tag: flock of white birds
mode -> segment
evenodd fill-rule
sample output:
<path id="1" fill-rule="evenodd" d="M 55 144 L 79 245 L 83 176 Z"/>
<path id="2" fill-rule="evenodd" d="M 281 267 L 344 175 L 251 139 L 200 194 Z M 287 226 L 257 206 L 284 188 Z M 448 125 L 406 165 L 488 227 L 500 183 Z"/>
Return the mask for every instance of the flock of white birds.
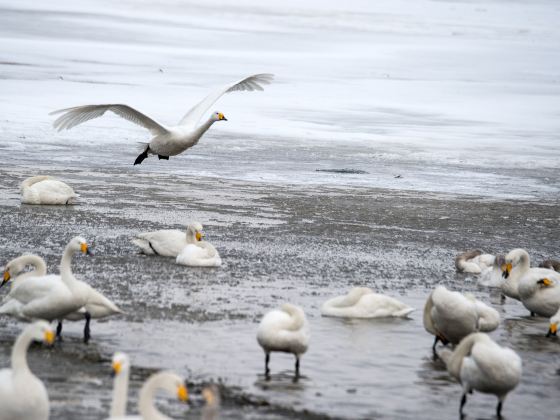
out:
<path id="1" fill-rule="evenodd" d="M 37 255 L 23 255 L 8 262 L 4 269 L 2 285 L 11 282 L 11 288 L 0 304 L 0 313 L 31 324 L 24 329 L 13 346 L 11 368 L 0 370 L 0 420 L 40 420 L 49 418 L 49 399 L 43 383 L 30 371 L 26 360 L 28 347 L 34 340 L 52 344 L 55 339 L 62 340 L 62 321 L 85 321 L 83 337 L 86 344 L 91 338 L 89 321 L 123 313 L 117 306 L 105 296 L 74 276 L 71 265 L 72 256 L 78 253 L 90 254 L 90 250 L 84 237 L 75 237 L 67 245 L 62 256 L 59 275 L 48 274 L 45 261 Z M 469 392 L 476 391 L 497 395 L 498 400 L 496 412 L 500 418 L 505 397 L 521 380 L 522 360 L 513 350 L 499 346 L 485 333 L 495 330 L 500 325 L 500 316 L 497 311 L 471 295 L 449 290 L 438 285 L 428 297 L 424 309 L 423 320 L 426 331 L 435 336 L 433 347 L 434 357 L 442 359 L 451 375 L 463 386 L 460 407 L 461 415 Z M 550 318 L 548 335 L 556 335 L 560 314 L 560 274 L 550 268 L 531 268 L 529 255 L 524 249 L 514 249 L 504 256 L 497 256 L 470 251 L 458 256 L 455 262 L 458 271 L 480 275 L 480 283 L 492 287 L 499 287 L 505 296 L 519 300 L 533 314 Z M 152 153 L 165 160 L 193 146 L 213 123 L 226 119 L 222 113 L 216 112 L 202 125 L 197 125 L 205 112 L 225 93 L 238 90 L 262 90 L 262 85 L 272 81 L 272 74 L 252 75 L 214 92 L 187 113 L 177 127 L 166 127 L 126 105 L 90 105 L 61 110 L 65 113 L 55 121 L 55 127 L 61 129 L 74 127 L 109 110 L 150 130 L 154 137 L 134 163 L 138 164 Z M 286 303 L 264 315 L 258 327 L 256 340 L 265 352 L 265 379 L 271 380 L 269 364 L 272 352 L 285 352 L 295 355 L 295 382 L 300 378 L 300 359 L 309 347 L 309 325 L 303 309 L 290 303 Z M 176 263 L 187 266 L 216 267 L 221 265 L 221 258 L 215 247 L 205 241 L 202 224 L 195 222 L 187 226 L 186 233 L 178 230 L 163 230 L 141 233 L 132 241 L 143 254 L 175 258 Z M 138 410 L 140 417 L 126 417 L 126 407 L 130 361 L 126 354 L 118 352 L 114 356 L 112 366 L 115 375 L 113 401 L 109 419 L 119 418 L 153 420 L 166 418 L 154 405 L 156 390 L 164 390 L 184 402 L 189 398 L 184 379 L 171 372 L 160 372 L 149 378 L 140 391 Z M 323 316 L 358 318 L 407 317 L 414 309 L 392 297 L 378 294 L 366 287 L 355 287 L 346 295 L 327 300 L 320 309 Z M 49 176 L 35 176 L 24 180 L 21 186 L 23 204 L 67 205 L 75 203 L 79 197 L 70 186 Z M 211 386 L 202 391 L 206 403 L 202 418 L 211 419 L 218 415 L 220 399 L 217 387 Z M 56 332 L 49 326 L 52 321 L 58 321 Z M 437 343 L 441 341 L 444 347 L 438 351 Z"/>

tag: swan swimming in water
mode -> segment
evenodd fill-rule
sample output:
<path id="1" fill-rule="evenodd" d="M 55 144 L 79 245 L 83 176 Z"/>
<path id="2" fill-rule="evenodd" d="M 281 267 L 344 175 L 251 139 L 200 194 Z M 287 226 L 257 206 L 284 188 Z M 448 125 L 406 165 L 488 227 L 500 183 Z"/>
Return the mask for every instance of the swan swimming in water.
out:
<path id="1" fill-rule="evenodd" d="M 189 396 L 187 388 L 183 379 L 174 373 L 165 371 L 154 374 L 148 378 L 141 388 L 139 396 L 139 416 L 123 416 L 111 417 L 110 420 L 173 420 L 159 411 L 154 404 L 154 401 L 157 391 L 161 390 L 171 395 L 175 395 L 181 402 L 186 402 Z"/>
<path id="2" fill-rule="evenodd" d="M 500 321 L 499 313 L 495 310 L 469 294 L 465 295 L 459 292 L 451 291 L 440 285 L 435 288 L 428 298 L 424 308 L 423 321 L 426 331 L 434 335 L 435 339 L 432 348 L 435 356 L 437 356 L 435 349 L 437 342 L 442 341 L 445 345 L 449 342 L 456 344 L 469 334 L 477 331 L 488 332 L 495 330 L 498 326 Z"/>
<path id="3" fill-rule="evenodd" d="M 106 111 L 110 111 L 125 119 L 149 130 L 153 137 L 149 143 L 143 147 L 143 151 L 135 160 L 134 165 L 139 164 L 151 154 L 158 155 L 158 158 L 168 160 L 170 156 L 175 156 L 196 145 L 205 132 L 217 121 L 227 121 L 222 112 L 214 112 L 207 121 L 199 125 L 200 120 L 212 105 L 224 94 L 235 91 L 247 91 L 264 90 L 262 86 L 271 83 L 274 76 L 270 74 L 255 74 L 221 88 L 213 92 L 190 110 L 176 126 L 166 126 L 155 121 L 155 120 L 127 105 L 121 104 L 87 105 L 58 110 L 50 114 L 64 113 L 52 123 L 58 131 L 71 128 L 89 120 L 102 116 Z"/>
<path id="4" fill-rule="evenodd" d="M 501 418 L 502 406 L 507 394 L 517 386 L 521 378 L 522 366 L 521 358 L 511 349 L 499 346 L 485 333 L 473 333 L 463 339 L 454 351 L 443 349 L 440 354 L 441 359 L 445 362 L 448 372 L 461 383 L 463 390 L 460 407 L 460 413 L 463 417 L 463 408 L 467 400 L 467 394 L 476 391 L 496 395 L 498 399 L 496 410 L 497 417 Z"/>
<path id="5" fill-rule="evenodd" d="M 455 257 L 455 265 L 458 272 L 470 273 L 475 274 L 479 274 L 483 271 L 492 266 L 495 258 L 494 255 L 488 254 L 483 254 L 483 252 L 479 250 L 472 250 L 461 253 Z"/>
<path id="6" fill-rule="evenodd" d="M 364 287 L 355 287 L 349 291 L 347 295 L 335 297 L 325 302 L 320 309 L 323 316 L 351 318 L 370 318 L 393 317 L 405 317 L 413 311 L 414 309 L 391 297 L 375 293 L 371 289 Z"/>
<path id="7" fill-rule="evenodd" d="M 26 179 L 22 182 L 21 187 L 22 196 L 21 201 L 23 204 L 44 205 L 63 205 L 74 204 L 77 197 L 79 197 L 70 186 L 50 176 L 35 176 Z"/>
<path id="8" fill-rule="evenodd" d="M 265 314 L 259 325 L 257 332 L 257 340 L 259 344 L 263 349 L 265 353 L 265 376 L 268 380 L 270 376 L 269 362 L 271 352 L 284 352 L 294 354 L 296 360 L 294 381 L 298 381 L 300 374 L 300 357 L 307 351 L 309 340 L 307 320 L 302 308 L 285 302 L 279 309 L 275 309 Z"/>
<path id="9" fill-rule="evenodd" d="M 45 420 L 49 418 L 49 401 L 46 389 L 42 381 L 31 372 L 27 363 L 27 352 L 30 345 L 33 341 L 42 341 L 48 344 L 52 344 L 54 340 L 54 333 L 46 321 L 38 321 L 25 327 L 13 346 L 11 360 L 11 369 L 0 369 L 0 419 Z"/>

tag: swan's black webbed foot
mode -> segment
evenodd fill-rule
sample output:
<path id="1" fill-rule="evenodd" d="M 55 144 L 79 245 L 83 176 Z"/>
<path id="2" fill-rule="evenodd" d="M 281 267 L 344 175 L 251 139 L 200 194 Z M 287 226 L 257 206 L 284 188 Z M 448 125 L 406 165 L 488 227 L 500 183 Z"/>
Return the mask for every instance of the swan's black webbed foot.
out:
<path id="1" fill-rule="evenodd" d="M 90 330 L 90 324 L 91 316 L 89 312 L 86 312 L 85 314 L 86 324 L 85 322 L 84 333 L 84 343 L 87 345 L 91 337 Z"/>
<path id="2" fill-rule="evenodd" d="M 149 147 L 147 147 L 145 151 L 140 154 L 136 159 L 134 163 L 134 165 L 137 165 L 142 163 L 144 159 L 145 159 L 148 157 Z"/>
<path id="3" fill-rule="evenodd" d="M 62 320 L 59 320 L 58 323 L 56 331 L 56 339 L 61 342 L 63 341 L 62 334 L 61 336 L 62 331 L 63 323 L 62 325 Z"/>
<path id="4" fill-rule="evenodd" d="M 169 160 L 169 156 L 158 155 L 159 160 Z"/>

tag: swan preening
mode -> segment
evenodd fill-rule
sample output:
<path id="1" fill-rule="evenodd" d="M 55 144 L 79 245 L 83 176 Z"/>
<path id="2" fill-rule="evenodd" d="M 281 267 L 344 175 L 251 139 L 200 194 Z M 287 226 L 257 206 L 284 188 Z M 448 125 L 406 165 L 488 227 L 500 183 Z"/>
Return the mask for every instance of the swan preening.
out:
<path id="1" fill-rule="evenodd" d="M 61 276 L 51 275 L 45 275 L 46 266 L 42 258 L 32 255 L 28 255 L 16 258 L 7 264 L 4 272 L 3 283 L 8 282 L 14 275 L 12 289 L 4 299 L 0 308 L 0 314 L 10 315 L 25 321 L 40 319 L 51 321 L 58 320 L 57 337 L 61 335 L 63 318 L 74 321 L 85 319 L 84 340 L 87 344 L 90 338 L 90 320 L 101 318 L 123 312 L 113 302 L 87 284 L 74 278 L 71 268 L 71 258 L 77 252 L 90 253 L 85 239 L 75 236 L 66 247 L 60 265 Z M 35 270 L 20 274 L 27 265 L 35 266 Z"/>
<path id="2" fill-rule="evenodd" d="M 22 196 L 21 201 L 23 204 L 46 205 L 63 205 L 74 204 L 75 200 L 78 196 L 70 186 L 50 176 L 35 176 L 26 179 L 22 182 L 21 187 Z"/>
<path id="3" fill-rule="evenodd" d="M 110 111 L 121 117 L 148 129 L 153 137 L 149 143 L 143 148 L 143 152 L 138 156 L 134 163 L 139 164 L 151 154 L 158 155 L 159 159 L 168 159 L 183 152 L 189 148 L 197 144 L 199 140 L 214 122 L 227 120 L 221 112 L 214 112 L 207 121 L 199 124 L 202 117 L 217 100 L 226 93 L 237 91 L 248 91 L 263 90 L 263 86 L 272 82 L 273 74 L 255 74 L 216 90 L 188 111 L 176 126 L 166 126 L 157 122 L 153 119 L 129 106 L 121 104 L 88 105 L 69 108 L 55 111 L 50 114 L 64 113 L 53 124 L 58 131 L 71 128 L 89 120 L 102 116 L 106 111 Z"/>
<path id="4" fill-rule="evenodd" d="M 462 293 L 448 290 L 443 286 L 437 286 L 432 292 L 428 298 L 424 308 L 423 321 L 425 329 L 430 333 L 435 336 L 433 347 L 434 355 L 436 355 L 435 348 L 438 341 L 442 341 L 444 344 L 451 343 L 456 344 L 469 334 L 477 331 L 488 332 L 495 330 L 498 326 L 500 321 L 499 313 L 494 309 L 476 299 L 471 295 L 463 295 Z"/>
<path id="5" fill-rule="evenodd" d="M 455 265 L 458 272 L 463 272 L 468 273 L 479 274 L 488 268 L 492 267 L 495 259 L 494 255 L 489 254 L 485 254 L 479 250 L 472 250 L 461 253 L 455 257 Z"/>
<path id="6" fill-rule="evenodd" d="M 478 284 L 488 287 L 501 288 L 504 281 L 502 272 L 502 268 L 505 263 L 505 256 L 500 254 L 499 254 L 494 257 L 494 260 L 492 266 L 485 269 L 481 273 L 478 279 Z"/>
<path id="7" fill-rule="evenodd" d="M 0 369 L 0 419 L 17 420 L 46 420 L 49 416 L 49 401 L 47 391 L 41 380 L 31 372 L 27 363 L 27 351 L 32 341 L 43 341 L 48 344 L 52 344 L 54 340 L 54 332 L 46 321 L 38 321 L 25 327 L 13 346 L 11 360 L 11 369 Z"/>
<path id="8" fill-rule="evenodd" d="M 550 317 L 554 315 L 560 307 L 560 273 L 550 269 L 542 268 L 530 268 L 530 258 L 528 253 L 523 249 L 515 249 L 506 254 L 506 262 L 503 267 L 503 274 L 506 280 L 502 285 L 502 290 L 505 295 L 519 299 L 530 312 L 541 316 Z"/>
<path id="9" fill-rule="evenodd" d="M 285 302 L 279 309 L 275 309 L 265 314 L 259 325 L 257 332 L 257 340 L 259 344 L 263 349 L 265 353 L 265 376 L 268 380 L 270 376 L 269 362 L 271 352 L 280 352 L 293 353 L 296 359 L 295 366 L 295 375 L 294 380 L 298 379 L 300 375 L 300 357 L 307 351 L 309 339 L 307 320 L 302 308 Z"/>
<path id="10" fill-rule="evenodd" d="M 496 412 L 500 419 L 503 403 L 508 393 L 517 386 L 521 378 L 522 366 L 520 357 L 511 349 L 499 346 L 485 333 L 474 333 L 463 338 L 459 345 L 452 351 L 444 348 L 439 355 L 446 365 L 448 372 L 461 383 L 463 390 L 460 407 L 460 414 L 463 415 L 463 408 L 467 400 L 467 394 L 473 391 L 497 395 L 498 401 Z"/>
<path id="11" fill-rule="evenodd" d="M 178 264 L 190 266 L 217 266 L 221 265 L 221 259 L 216 249 L 209 242 L 202 240 L 205 236 L 202 225 L 198 222 L 192 222 L 187 225 L 186 233 L 178 230 L 161 230 L 142 233 L 138 235 L 132 242 L 139 247 L 142 253 L 149 255 L 156 255 L 170 257 L 175 257 Z"/>
<path id="12" fill-rule="evenodd" d="M 366 287 L 355 287 L 349 291 L 347 295 L 335 297 L 325 302 L 320 309 L 323 316 L 351 318 L 370 318 L 393 317 L 405 317 L 415 309 L 391 297 L 375 293 L 370 289 Z"/>

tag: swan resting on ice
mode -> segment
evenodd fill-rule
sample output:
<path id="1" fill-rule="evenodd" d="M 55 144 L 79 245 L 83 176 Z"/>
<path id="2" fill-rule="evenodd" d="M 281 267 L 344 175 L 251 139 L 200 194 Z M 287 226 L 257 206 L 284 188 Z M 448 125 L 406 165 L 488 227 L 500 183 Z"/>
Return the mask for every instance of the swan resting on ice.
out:
<path id="1" fill-rule="evenodd" d="M 295 374 L 294 381 L 298 381 L 300 374 L 300 357 L 307 351 L 309 340 L 307 320 L 303 309 L 295 305 L 288 303 L 284 303 L 279 309 L 275 309 L 265 314 L 259 325 L 257 332 L 257 340 L 259 344 L 263 349 L 265 353 L 265 375 L 266 379 L 270 379 L 270 373 L 269 364 L 271 352 L 280 352 L 293 353 L 296 359 L 295 366 Z"/>
<path id="2" fill-rule="evenodd" d="M 461 253 L 455 257 L 455 265 L 458 272 L 478 274 L 490 267 L 492 267 L 495 258 L 494 255 L 488 254 L 483 254 L 483 252 L 479 250 L 472 250 Z"/>
<path id="3" fill-rule="evenodd" d="M 435 288 L 427 299 L 424 309 L 423 320 L 425 329 L 435 337 L 432 348 L 434 356 L 438 356 L 435 350 L 438 341 L 442 341 L 444 345 L 450 342 L 456 344 L 469 334 L 477 331 L 488 332 L 495 330 L 499 326 L 500 318 L 499 313 L 493 308 L 476 299 L 470 294 L 464 295 L 460 292 L 450 291 L 440 285 Z"/>
<path id="4" fill-rule="evenodd" d="M 31 372 L 27 363 L 27 352 L 30 345 L 33 341 L 42 341 L 51 345 L 54 341 L 54 332 L 46 321 L 38 321 L 25 327 L 13 346 L 11 360 L 11 369 L 0 369 L 0 419 L 21 419 L 46 420 L 49 416 L 49 401 L 46 389 L 42 381 Z"/>
<path id="5" fill-rule="evenodd" d="M 476 391 L 496 395 L 498 399 L 496 410 L 497 417 L 501 419 L 501 412 L 506 395 L 517 386 L 521 378 L 522 368 L 521 358 L 511 349 L 499 346 L 486 333 L 473 333 L 463 339 L 454 351 L 443 349 L 439 355 L 446 365 L 448 372 L 461 383 L 463 390 L 459 412 L 463 417 L 463 408 L 467 400 L 467 394 Z"/>
<path id="6" fill-rule="evenodd" d="M 187 225 L 186 232 L 174 229 L 167 229 L 141 233 L 131 241 L 140 248 L 140 252 L 149 255 L 155 255 L 176 258 L 187 245 L 191 244 L 195 244 L 201 241 L 205 237 L 202 224 L 198 222 L 192 222 Z"/>
<path id="7" fill-rule="evenodd" d="M 34 176 L 23 181 L 21 185 L 21 190 L 22 196 L 21 201 L 23 204 L 42 205 L 65 205 L 74 204 L 77 197 L 79 197 L 70 186 L 50 176 Z"/>
<path id="8" fill-rule="evenodd" d="M 247 91 L 264 90 L 262 86 L 271 83 L 274 76 L 270 74 L 256 74 L 220 88 L 210 94 L 190 110 L 176 126 L 166 126 L 157 122 L 153 119 L 129 106 L 122 104 L 85 105 L 55 111 L 50 114 L 64 113 L 52 123 L 58 131 L 71 128 L 89 120 L 102 116 L 106 111 L 110 111 L 127 120 L 143 127 L 150 131 L 152 138 L 148 144 L 143 145 L 143 151 L 135 160 L 134 165 L 141 164 L 150 154 L 157 155 L 159 159 L 168 160 L 170 156 L 175 156 L 196 145 L 205 132 L 217 121 L 227 121 L 222 112 L 214 112 L 207 121 L 199 124 L 202 117 L 215 102 L 224 94 L 235 91 Z"/>
<path id="9" fill-rule="evenodd" d="M 335 297 L 325 302 L 320 309 L 323 316 L 350 318 L 371 318 L 394 317 L 407 317 L 414 309 L 391 297 L 375 293 L 370 289 L 366 287 L 355 287 L 349 291 L 347 295 Z"/>

